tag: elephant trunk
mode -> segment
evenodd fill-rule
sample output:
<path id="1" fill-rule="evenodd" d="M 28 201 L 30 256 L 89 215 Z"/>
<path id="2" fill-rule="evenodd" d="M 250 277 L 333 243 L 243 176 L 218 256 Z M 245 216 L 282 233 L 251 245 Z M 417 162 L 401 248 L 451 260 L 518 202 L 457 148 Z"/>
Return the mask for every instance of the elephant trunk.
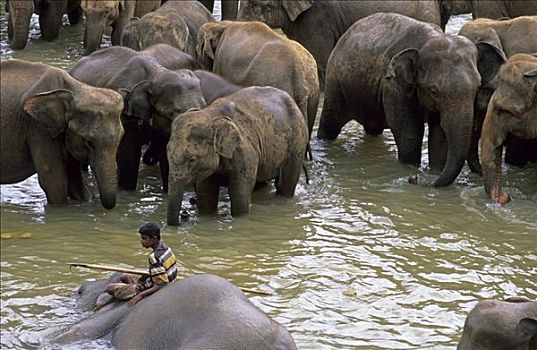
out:
<path id="1" fill-rule="evenodd" d="M 27 43 L 28 38 L 29 34 L 29 29 L 30 21 L 33 11 L 33 6 L 27 9 L 25 8 L 16 8 L 10 5 L 10 15 L 8 26 L 12 26 L 10 31 L 8 27 L 8 32 L 11 32 L 10 45 L 14 50 L 19 50 L 24 49 Z"/>
<path id="2" fill-rule="evenodd" d="M 506 136 L 504 132 L 499 128 L 494 126 L 492 113 L 488 113 L 483 126 L 481 137 L 481 162 L 483 174 L 485 190 L 488 196 L 489 196 L 496 200 L 502 195 L 501 187 L 501 174 L 502 152 L 502 146 Z"/>
<path id="3" fill-rule="evenodd" d="M 107 209 L 111 209 L 115 207 L 116 203 L 117 177 L 117 164 L 116 162 L 117 152 L 114 148 L 110 148 L 98 153 L 100 155 L 93 159 L 90 163 L 92 171 L 96 179 L 100 195 L 100 198 L 102 206 Z"/>
<path id="4" fill-rule="evenodd" d="M 447 140 L 447 160 L 439 176 L 433 184 L 436 187 L 446 186 L 454 182 L 454 181 L 459 174 L 467 158 L 469 153 L 473 121 L 473 100 L 465 104 L 467 107 L 461 109 L 454 106 L 441 112 L 441 125 Z"/>
<path id="5" fill-rule="evenodd" d="M 181 208 L 183 198 L 184 194 L 184 185 L 180 184 L 184 182 L 173 181 L 170 179 L 168 191 L 168 200 L 167 219 L 168 225 L 174 226 L 178 226 L 180 222 L 179 216 Z"/>
<path id="6" fill-rule="evenodd" d="M 84 41 L 85 55 L 88 55 L 100 48 L 102 38 L 105 28 L 104 20 L 102 18 L 96 19 L 91 19 L 91 15 L 87 20 L 86 26 L 84 34 Z"/>

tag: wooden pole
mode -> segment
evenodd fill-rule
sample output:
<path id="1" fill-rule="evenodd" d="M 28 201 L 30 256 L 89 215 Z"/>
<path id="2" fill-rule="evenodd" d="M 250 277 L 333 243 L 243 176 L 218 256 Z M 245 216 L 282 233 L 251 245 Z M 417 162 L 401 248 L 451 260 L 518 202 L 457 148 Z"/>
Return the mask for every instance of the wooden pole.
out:
<path id="1" fill-rule="evenodd" d="M 128 273 L 140 275 L 149 275 L 149 270 L 144 270 L 132 269 L 115 266 L 103 265 L 83 263 L 68 263 L 70 268 L 75 267 L 80 267 L 99 270 L 118 272 Z M 274 294 L 264 291 L 242 287 L 238 287 L 241 291 L 250 293 L 270 296 Z"/>

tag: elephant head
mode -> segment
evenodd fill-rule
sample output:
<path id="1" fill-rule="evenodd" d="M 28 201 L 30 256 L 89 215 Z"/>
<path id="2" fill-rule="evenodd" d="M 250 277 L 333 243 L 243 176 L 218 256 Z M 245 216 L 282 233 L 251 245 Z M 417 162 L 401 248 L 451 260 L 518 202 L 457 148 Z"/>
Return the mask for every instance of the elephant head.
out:
<path id="1" fill-rule="evenodd" d="M 388 67 L 386 78 L 398 77 L 389 84 L 397 84 L 398 88 L 409 96 L 416 92 L 420 105 L 429 112 L 429 152 L 430 166 L 442 170 L 438 179 L 434 182 L 434 186 L 444 186 L 453 182 L 460 172 L 467 158 L 469 151 L 473 121 L 473 109 L 477 90 L 481 83 L 481 77 L 477 68 L 478 54 L 475 45 L 465 38 L 457 36 L 440 35 L 431 38 L 419 49 L 412 48 L 403 50 L 393 57 Z M 439 124 L 441 128 L 434 136 L 431 132 L 431 126 Z M 443 145 L 447 140 L 447 160 L 444 154 Z"/>
<path id="2" fill-rule="evenodd" d="M 229 118 L 224 116 L 212 117 L 207 115 L 202 111 L 193 111 L 182 115 L 174 121 L 170 140 L 167 147 L 168 158 L 170 165 L 170 171 L 167 220 L 169 225 L 179 225 L 179 214 L 185 188 L 191 183 L 203 180 L 215 173 L 219 167 L 221 158 L 232 158 L 234 152 L 241 140 L 241 134 L 235 123 Z"/>
<path id="3" fill-rule="evenodd" d="M 110 209 L 114 207 L 116 203 L 117 171 L 116 158 L 118 146 L 123 135 L 123 129 L 120 119 L 123 103 L 121 95 L 113 90 L 82 86 L 72 89 L 59 89 L 40 93 L 25 97 L 23 108 L 25 112 L 43 125 L 54 138 L 65 132 L 65 145 L 70 154 L 82 163 L 89 163 L 97 181 L 101 203 L 105 208 Z"/>
<path id="4" fill-rule="evenodd" d="M 202 108 L 206 106 L 200 86 L 200 80 L 192 71 L 185 69 L 174 71 L 164 69 L 150 80 L 145 80 L 134 86 L 132 90 L 123 90 L 125 107 L 123 114 L 123 123 L 132 121 L 138 124 L 139 121 L 152 122 L 154 128 L 165 135 L 169 135 L 171 124 L 176 116 L 192 108 Z M 141 144 L 137 143 L 133 146 L 132 142 L 136 142 L 140 140 L 132 140 L 131 128 L 127 128 L 125 137 L 120 146 L 118 159 L 119 163 L 119 184 L 121 188 L 133 191 L 136 187 L 139 162 L 141 155 Z"/>
<path id="5" fill-rule="evenodd" d="M 164 43 L 177 48 L 184 52 L 188 52 L 188 41 L 190 34 L 189 29 L 184 19 L 180 16 L 174 13 L 168 13 L 150 12 L 141 19 L 136 18 L 131 18 L 130 22 L 124 29 L 121 40 L 123 45 L 135 50 L 142 50 L 154 44 Z"/>
<path id="6" fill-rule="evenodd" d="M 208 71 L 212 71 L 216 52 L 222 36 L 227 25 L 233 22 L 225 21 L 219 22 L 209 22 L 201 26 L 197 36 L 196 53 L 197 61 L 201 68 Z"/>
<path id="7" fill-rule="evenodd" d="M 481 135 L 481 161 L 486 193 L 499 203 L 504 204 L 509 201 L 509 196 L 501 190 L 501 181 L 502 145 L 509 134 L 526 139 L 537 138 L 537 58 L 526 54 L 517 54 L 510 58 L 508 62 L 503 66 L 499 74 L 498 86 L 491 99 L 488 107 Z"/>
<path id="8" fill-rule="evenodd" d="M 9 0 L 8 5 L 9 16 L 8 23 L 8 37 L 10 41 L 10 46 L 15 50 L 20 50 L 25 48 L 28 39 L 30 20 L 34 10 L 34 6 L 33 1 L 21 0 Z"/>
<path id="9" fill-rule="evenodd" d="M 286 28 L 290 23 L 295 21 L 301 13 L 310 9 L 313 4 L 313 0 L 241 0 L 238 19 L 240 20 L 253 21 L 261 21 L 273 28 Z"/>
<path id="10" fill-rule="evenodd" d="M 99 49 L 105 28 L 109 26 L 116 21 L 122 12 L 125 11 L 126 2 L 127 0 L 98 0 L 83 0 L 81 3 L 81 7 L 85 14 L 86 18 L 86 25 L 84 35 L 84 42 L 85 54 L 87 55 Z"/>

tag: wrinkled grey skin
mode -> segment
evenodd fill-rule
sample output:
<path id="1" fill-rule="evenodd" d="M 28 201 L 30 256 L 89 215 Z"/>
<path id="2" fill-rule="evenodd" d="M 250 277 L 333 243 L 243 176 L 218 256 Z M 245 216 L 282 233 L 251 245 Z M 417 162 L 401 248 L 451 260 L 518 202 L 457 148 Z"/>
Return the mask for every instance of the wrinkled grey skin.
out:
<path id="1" fill-rule="evenodd" d="M 286 92 L 272 87 L 249 87 L 244 88 L 229 96 L 215 100 L 211 105 L 203 110 L 187 112 L 175 119 L 172 126 L 172 133 L 167 149 L 170 168 L 167 221 L 169 225 L 178 225 L 180 212 L 184 191 L 189 184 L 195 184 L 198 209 L 201 215 L 216 214 L 220 186 L 227 186 L 231 204 L 231 215 L 236 216 L 248 214 L 251 197 L 256 182 L 263 182 L 275 179 L 276 193 L 281 196 L 292 197 L 299 179 L 308 139 L 307 128 L 303 117 L 295 102 Z"/>
<path id="2" fill-rule="evenodd" d="M 70 25 L 76 25 L 82 17 L 82 10 L 80 6 L 80 0 L 8 0 L 6 7 L 9 13 L 8 22 L 8 37 L 10 41 L 10 46 L 15 50 L 24 49 L 28 39 L 30 20 L 34 10 L 39 16 L 40 29 L 42 40 L 51 41 L 55 39 L 59 36 L 59 29 L 62 23 L 62 18 L 64 13 L 68 14 Z"/>
<path id="3" fill-rule="evenodd" d="M 287 37 L 300 43 L 312 54 L 317 63 L 321 88 L 324 86 L 326 65 L 331 52 L 339 39 L 354 22 L 375 12 L 390 12 L 399 13 L 420 20 L 440 25 L 440 12 L 437 0 L 398 1 L 351 1 L 343 0 L 339 1 L 331 0 L 316 1 L 308 0 L 241 0 L 239 11 L 239 20 L 263 21 L 273 28 L 281 28 Z"/>
<path id="4" fill-rule="evenodd" d="M 510 298 L 504 301 L 493 300 L 492 299 L 480 301 L 470 312 L 466 319 L 462 336 L 457 348 L 457 350 L 532 350 L 537 348 L 537 301 L 532 301 L 525 298 Z"/>
<path id="5" fill-rule="evenodd" d="M 237 18 L 239 0 L 225 0 L 221 2 L 221 13 L 222 15 L 221 20 L 236 20 Z M 213 12 L 214 4 L 214 0 L 199 0 L 212 14 Z"/>
<path id="6" fill-rule="evenodd" d="M 167 44 L 156 44 L 151 46 L 150 46 L 141 51 L 143 53 L 152 56 L 160 64 L 164 67 L 171 70 L 187 69 L 194 70 L 199 68 L 196 61 L 194 57 L 174 47 Z"/>
<path id="7" fill-rule="evenodd" d="M 193 72 L 200 80 L 200 85 L 203 96 L 208 106 L 213 103 L 212 102 L 218 98 L 228 96 L 241 89 L 242 87 L 231 83 L 219 76 L 213 73 L 201 70 L 197 70 Z M 164 140 L 168 141 L 169 135 L 165 136 L 155 132 L 151 141 L 151 143 L 144 153 L 143 158 L 144 165 L 156 165 L 161 158 L 161 154 L 165 156 L 165 151 L 166 144 L 162 142 Z"/>
<path id="8" fill-rule="evenodd" d="M 226 280 L 215 275 L 201 274 L 191 276 L 174 282 L 156 293 L 142 300 L 132 308 L 128 307 L 126 302 L 114 302 L 103 307 L 91 316 L 60 332 L 50 341 L 57 344 L 68 344 L 83 340 L 100 338 L 112 332 L 112 345 L 118 349 L 176 349 L 180 350 L 203 349 L 238 350 L 272 350 L 297 349 L 294 341 L 287 330 L 251 303 L 241 290 Z M 107 284 L 102 281 L 86 283 L 79 292 L 80 298 L 85 306 L 91 306 Z"/>
<path id="9" fill-rule="evenodd" d="M 475 43 L 485 42 L 502 49 L 506 56 L 501 63 L 505 63 L 506 59 L 518 53 L 537 53 L 537 16 L 523 16 L 512 19 L 502 20 L 494 20 L 483 18 L 468 22 L 461 28 L 459 34 L 467 37 Z M 481 129 L 489 101 L 496 87 L 497 79 L 492 79 L 489 84 L 480 88 L 476 101 L 475 112 L 475 137 L 472 141 L 472 149 L 477 147 L 481 133 Z M 523 155 L 524 148 L 531 149 L 535 149 L 531 142 L 510 135 L 506 141 L 506 151 L 505 162 L 512 165 L 523 166 L 526 161 Z"/>
<path id="10" fill-rule="evenodd" d="M 417 165 L 421 163 L 421 152 L 425 121 L 429 127 L 429 167 L 442 172 L 433 185 L 444 186 L 451 184 L 459 174 L 469 153 L 473 122 L 473 109 L 477 90 L 482 83 L 494 78 L 500 65 L 490 65 L 478 66 L 478 61 L 492 61 L 483 58 L 497 55 L 497 49 L 487 44 L 478 47 L 465 37 L 444 34 L 437 26 L 412 19 L 402 15 L 378 13 L 356 22 L 340 40 L 334 49 L 328 65 L 325 98 L 318 131 L 318 138 L 332 140 L 336 138 L 345 124 L 353 119 L 359 122 L 368 134 L 379 135 L 387 127 L 392 131 L 398 148 L 398 157 L 401 162 Z"/>
<path id="11" fill-rule="evenodd" d="M 518 157 L 520 161 L 537 160 L 537 58 L 527 54 L 517 54 L 510 58 L 500 71 L 498 81 L 498 86 L 490 101 L 485 119 L 481 136 L 481 151 L 480 158 L 483 170 L 483 175 L 486 194 L 502 205 L 508 202 L 508 196 L 501 190 L 501 177 L 502 155 L 503 146 L 509 135 L 524 139 L 533 139 L 526 146 L 519 149 Z"/>
<path id="12" fill-rule="evenodd" d="M 113 45 L 120 45 L 122 33 L 130 18 L 136 15 L 140 17 L 144 15 L 146 11 L 152 11 L 160 6 L 160 0 L 81 0 L 81 6 L 86 17 L 84 39 L 85 56 L 99 49 L 104 31 L 108 26 L 112 26 L 112 33 L 111 40 Z"/>
<path id="13" fill-rule="evenodd" d="M 121 40 L 123 45 L 135 50 L 140 50 L 158 43 L 165 43 L 175 47 L 191 55 L 195 56 L 195 47 L 197 34 L 201 26 L 205 23 L 215 21 L 210 12 L 198 1 L 168 1 L 157 10 L 147 14 L 141 18 L 132 18 L 129 23 L 124 29 Z"/>
<path id="14" fill-rule="evenodd" d="M 196 51 L 198 63 L 202 69 L 214 72 L 235 84 L 243 86 L 272 86 L 288 92 L 295 100 L 306 120 L 310 134 L 313 127 L 317 111 L 320 91 L 315 60 L 306 49 L 296 42 L 276 33 L 263 23 L 259 22 L 247 22 L 224 21 L 204 24 L 198 34 Z"/>
<path id="15" fill-rule="evenodd" d="M 65 204 L 69 198 L 77 200 L 87 200 L 89 195 L 81 170 L 81 162 L 89 164 L 96 179 L 103 208 L 112 209 L 116 203 L 117 172 L 116 167 L 116 154 L 123 130 L 120 120 L 123 103 L 121 95 L 111 90 L 91 87 L 74 79 L 63 70 L 46 65 L 15 60 L 1 62 L 1 141 L 0 179 L 2 184 L 19 182 L 36 173 L 41 187 L 45 193 L 49 204 Z"/>
<path id="16" fill-rule="evenodd" d="M 137 52 L 125 47 L 110 47 L 94 53 L 80 60 L 69 72 L 74 78 L 94 86 L 110 88 L 122 92 L 125 96 L 122 120 L 125 131 L 125 135 L 121 141 L 118 153 L 118 164 L 119 186 L 126 190 L 136 190 L 142 145 L 154 138 L 152 134 L 156 132 L 164 137 L 164 146 L 167 141 L 171 123 L 175 117 L 191 108 L 203 108 L 206 104 L 200 89 L 200 81 L 191 70 L 185 69 L 177 71 L 172 71 L 160 65 L 155 58 L 142 52 Z M 161 145 L 162 151 L 160 162 L 161 172 L 163 183 L 163 190 L 167 191 L 168 164 L 165 154 L 165 148 Z"/>

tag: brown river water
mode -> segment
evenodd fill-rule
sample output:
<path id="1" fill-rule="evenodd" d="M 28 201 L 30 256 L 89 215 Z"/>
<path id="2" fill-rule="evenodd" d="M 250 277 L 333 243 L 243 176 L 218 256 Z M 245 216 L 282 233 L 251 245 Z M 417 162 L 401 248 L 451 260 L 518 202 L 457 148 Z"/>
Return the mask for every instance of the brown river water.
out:
<path id="1" fill-rule="evenodd" d="M 487 298 L 504 298 L 517 295 L 537 299 L 537 165 L 524 169 L 505 167 L 506 188 L 515 199 L 505 207 L 494 206 L 485 196 L 481 179 L 466 168 L 453 185 L 439 189 L 412 185 L 407 182 L 408 175 L 417 172 L 430 179 L 434 177 L 427 169 L 427 151 L 424 147 L 422 168 L 417 169 L 397 163 L 395 143 L 389 131 L 378 137 L 365 136 L 359 124 L 351 123 L 334 143 L 313 140 L 314 161 L 309 163 L 310 185 L 301 179 L 294 199 L 275 198 L 273 185 L 254 193 L 250 217 L 235 219 L 229 216 L 229 199 L 223 194 L 218 217 L 198 217 L 192 208 L 189 222 L 179 227 L 166 227 L 166 196 L 161 193 L 157 167 L 143 167 L 138 191 L 120 192 L 117 206 L 109 211 L 103 209 L 97 200 L 60 207 L 49 207 L 35 176 L 17 185 L 1 185 L 1 349 L 55 348 L 44 340 L 51 329 L 72 323 L 84 316 L 75 310 L 74 292 L 83 282 L 107 277 L 108 273 L 79 269 L 70 271 L 66 262 L 81 262 L 118 264 L 124 267 L 145 268 L 147 252 L 138 244 L 137 227 L 147 221 L 157 221 L 163 228 L 163 239 L 173 247 L 179 260 L 181 276 L 206 272 L 219 275 L 241 286 L 272 291 L 274 296 L 252 296 L 250 301 L 290 330 L 299 349 L 454 349 L 460 337 L 466 315 L 478 301 Z M 59 40 L 49 44 L 32 38 L 25 50 L 13 54 L 6 43 L 6 19 L 1 12 L 1 59 L 18 58 L 68 68 L 80 58 L 83 27 L 62 29 Z M 62 347 L 70 349 L 110 349 L 110 340 L 104 339 Z M 453 33 L 467 17 L 460 17 L 450 24 Z"/>

